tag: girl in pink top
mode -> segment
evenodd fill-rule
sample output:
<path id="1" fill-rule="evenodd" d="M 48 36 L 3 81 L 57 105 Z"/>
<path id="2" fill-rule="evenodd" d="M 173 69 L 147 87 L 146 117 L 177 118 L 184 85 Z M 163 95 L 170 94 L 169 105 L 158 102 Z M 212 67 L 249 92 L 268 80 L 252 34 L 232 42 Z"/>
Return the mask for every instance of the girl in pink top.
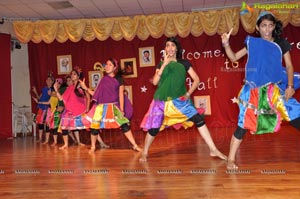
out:
<path id="1" fill-rule="evenodd" d="M 71 77 L 73 84 L 68 87 L 61 96 L 58 91 L 57 94 L 58 99 L 63 101 L 65 105 L 65 109 L 61 117 L 60 130 L 63 136 L 64 145 L 58 149 L 62 150 L 68 148 L 68 132 L 73 131 L 77 141 L 80 146 L 85 146 L 80 141 L 79 134 L 79 130 L 88 128 L 86 121 L 82 120 L 82 114 L 88 112 L 89 108 L 90 99 L 90 95 L 81 88 L 79 84 L 79 79 L 83 77 L 83 73 L 79 68 L 75 68 L 75 69 L 71 71 Z M 58 86 L 55 82 L 54 88 L 57 92 Z"/>

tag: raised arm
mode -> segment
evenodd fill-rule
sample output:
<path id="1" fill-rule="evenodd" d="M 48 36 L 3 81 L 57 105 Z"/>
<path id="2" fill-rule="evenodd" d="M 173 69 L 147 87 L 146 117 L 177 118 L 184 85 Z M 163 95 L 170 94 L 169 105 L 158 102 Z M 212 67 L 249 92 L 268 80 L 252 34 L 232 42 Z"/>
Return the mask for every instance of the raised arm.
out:
<path id="1" fill-rule="evenodd" d="M 242 57 L 246 55 L 247 54 L 247 50 L 246 47 L 243 48 L 237 52 L 236 53 L 232 51 L 231 46 L 230 48 L 230 44 L 229 42 L 230 36 L 233 30 L 233 28 L 230 28 L 232 29 L 228 32 L 230 33 L 223 33 L 222 36 L 221 34 L 222 44 L 225 50 L 227 57 L 232 61 L 230 62 L 234 62 L 238 60 Z"/>
<path id="2" fill-rule="evenodd" d="M 41 96 L 41 94 L 39 95 L 35 86 L 33 86 L 31 90 L 32 90 L 32 91 L 35 96 L 35 98 L 39 99 Z"/>
<path id="3" fill-rule="evenodd" d="M 163 71 L 165 67 L 165 65 L 162 65 L 160 69 L 156 69 L 153 79 L 153 85 L 155 85 L 155 87 L 158 83 L 161 77 Z"/>
<path id="4" fill-rule="evenodd" d="M 85 91 L 86 103 L 86 112 L 88 112 L 90 108 L 91 96 L 87 91 Z"/>
<path id="5" fill-rule="evenodd" d="M 159 82 L 164 69 L 165 69 L 166 66 L 172 61 L 176 61 L 176 58 L 172 57 L 169 56 L 166 52 L 165 50 L 164 53 L 164 60 L 160 68 L 161 69 L 156 69 L 155 76 L 154 74 L 153 81 L 153 85 L 157 85 Z"/>
<path id="6" fill-rule="evenodd" d="M 86 92 L 93 96 L 94 95 L 94 91 L 87 87 L 85 83 L 85 77 L 83 80 L 79 80 L 80 85 L 83 90 L 88 91 Z"/>
<path id="7" fill-rule="evenodd" d="M 63 101 L 62 95 L 59 93 L 58 86 L 58 82 L 55 82 L 53 86 L 55 91 L 56 91 L 57 98 L 61 101 Z"/>

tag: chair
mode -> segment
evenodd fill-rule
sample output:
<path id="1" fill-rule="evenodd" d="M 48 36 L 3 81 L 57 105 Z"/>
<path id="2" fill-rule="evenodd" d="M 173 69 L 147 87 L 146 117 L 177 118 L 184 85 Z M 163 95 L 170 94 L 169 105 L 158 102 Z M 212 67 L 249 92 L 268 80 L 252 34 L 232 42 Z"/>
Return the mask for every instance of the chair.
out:
<path id="1" fill-rule="evenodd" d="M 14 137 L 17 137 L 17 133 L 21 131 L 23 137 L 24 135 L 25 137 L 28 132 L 33 132 L 33 136 L 36 136 L 36 124 L 34 121 L 34 116 L 36 115 L 30 112 L 25 112 L 17 108 L 15 108 L 14 111 L 14 122 L 13 131 Z M 21 127 L 20 131 L 18 131 L 18 127 Z M 32 129 L 29 128 L 32 127 Z"/>
<path id="2" fill-rule="evenodd" d="M 35 114 L 31 112 L 25 112 L 22 116 L 23 120 L 22 118 L 22 132 L 24 137 L 25 135 L 25 134 L 29 132 L 33 132 L 33 135 L 35 138 L 36 134 L 36 124 L 34 120 Z M 31 129 L 28 128 L 31 127 Z"/>

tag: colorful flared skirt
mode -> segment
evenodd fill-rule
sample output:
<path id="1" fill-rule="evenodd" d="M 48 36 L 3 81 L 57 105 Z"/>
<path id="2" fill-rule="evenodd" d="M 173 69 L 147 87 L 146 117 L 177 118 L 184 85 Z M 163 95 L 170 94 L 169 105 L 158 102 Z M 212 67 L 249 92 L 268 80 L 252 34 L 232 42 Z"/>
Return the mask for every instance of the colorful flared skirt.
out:
<path id="1" fill-rule="evenodd" d="M 73 115 L 73 113 L 69 111 L 65 110 L 64 111 L 61 115 L 61 119 L 58 132 L 59 131 L 60 132 L 63 130 L 75 130 L 88 129 L 90 125 L 90 123 L 87 119 L 86 121 L 86 113 L 83 113 L 79 115 Z"/>
<path id="2" fill-rule="evenodd" d="M 56 110 L 53 112 L 51 112 L 51 109 L 48 109 L 48 111 L 46 121 L 50 129 L 54 129 L 58 128 L 61 120 L 61 116 L 62 112 Z"/>
<path id="3" fill-rule="evenodd" d="M 123 114 L 117 106 L 113 103 L 108 103 L 106 104 L 102 104 L 94 105 L 91 109 L 86 115 L 86 119 L 90 122 L 90 126 L 88 127 L 95 129 L 113 129 L 120 128 L 120 126 L 124 124 L 129 123 L 129 121 Z"/>
<path id="4" fill-rule="evenodd" d="M 47 115 L 47 110 L 38 109 L 38 111 L 35 118 L 35 122 L 38 124 L 45 124 Z"/>
<path id="5" fill-rule="evenodd" d="M 173 100 L 164 101 L 156 100 L 152 100 L 148 111 L 145 115 L 140 126 L 144 130 L 146 131 L 153 128 L 160 128 L 161 131 L 167 127 L 172 126 L 177 129 L 181 127 L 187 128 L 193 126 L 193 122 L 187 120 L 198 113 L 196 109 L 190 100 L 186 100 L 181 97 Z"/>
<path id="6" fill-rule="evenodd" d="M 277 132 L 280 128 L 282 120 L 289 121 L 300 117 L 300 104 L 293 97 L 287 101 L 284 98 L 283 93 L 276 84 L 271 83 L 257 88 L 251 88 L 248 84 L 244 85 L 240 92 L 238 99 L 234 99 L 234 102 L 238 103 L 240 111 L 238 118 L 238 125 L 242 128 L 250 130 L 251 133 L 258 134 Z"/>

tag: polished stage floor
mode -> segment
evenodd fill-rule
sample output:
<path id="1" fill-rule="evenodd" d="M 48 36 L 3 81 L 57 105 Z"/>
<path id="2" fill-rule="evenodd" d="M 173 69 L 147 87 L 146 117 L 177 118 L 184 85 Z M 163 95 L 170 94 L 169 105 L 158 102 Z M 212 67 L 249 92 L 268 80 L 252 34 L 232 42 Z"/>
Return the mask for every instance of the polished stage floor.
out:
<path id="1" fill-rule="evenodd" d="M 89 134 L 82 132 L 81 137 L 87 145 L 83 147 L 72 145 L 67 150 L 61 151 L 56 147 L 41 144 L 36 142 L 34 137 L 30 136 L 4 140 L 0 140 L 0 154 L 1 158 L 0 169 L 0 198 L 23 198 L 43 198 L 48 199 L 57 198 L 98 198 L 119 199 L 145 198 L 149 199 L 218 198 L 222 199 L 241 198 L 268 198 L 272 199 L 283 198 L 300 198 L 300 133 L 286 124 L 278 133 L 261 135 L 247 135 L 237 154 L 237 163 L 240 167 L 238 171 L 234 172 L 226 170 L 226 161 L 210 157 L 208 148 L 195 129 L 175 131 L 167 130 L 159 134 L 151 147 L 148 162 L 143 164 L 138 161 L 140 153 L 131 150 L 130 145 L 120 131 L 106 131 L 102 133 L 103 140 L 112 147 L 108 149 L 99 149 L 93 154 L 89 154 Z M 211 133 L 216 144 L 221 151 L 228 155 L 230 138 L 234 128 L 212 128 Z M 144 140 L 145 132 L 134 132 L 135 138 L 142 147 Z"/>

